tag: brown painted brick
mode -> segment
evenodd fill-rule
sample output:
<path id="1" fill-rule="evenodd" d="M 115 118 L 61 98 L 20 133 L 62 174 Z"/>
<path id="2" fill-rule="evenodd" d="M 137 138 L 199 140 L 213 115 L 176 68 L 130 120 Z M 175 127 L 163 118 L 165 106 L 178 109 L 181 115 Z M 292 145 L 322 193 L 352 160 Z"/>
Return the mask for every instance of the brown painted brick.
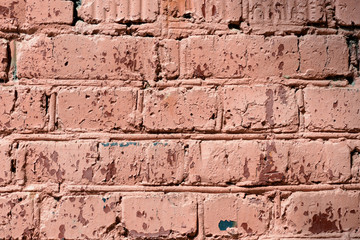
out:
<path id="1" fill-rule="evenodd" d="M 17 68 L 18 78 L 44 78 L 67 79 L 109 79 L 132 80 L 151 80 L 156 78 L 158 59 L 155 49 L 157 44 L 153 38 L 118 37 L 112 38 L 105 36 L 60 35 L 53 38 L 49 38 L 43 35 L 38 35 L 28 39 L 17 43 Z"/>
<path id="2" fill-rule="evenodd" d="M 267 231 L 270 223 L 271 216 L 271 209 L 272 205 L 271 202 L 262 196 L 246 196 L 242 193 L 237 195 L 210 195 L 204 202 L 204 228 L 206 236 L 215 236 L 228 235 L 243 236 L 260 235 Z"/>
<path id="3" fill-rule="evenodd" d="M 345 38 L 342 36 L 332 35 L 326 36 L 308 35 L 300 38 L 299 46 L 300 56 L 300 72 L 308 77 L 320 78 L 330 76 L 347 75 L 349 72 L 349 52 Z"/>
<path id="4" fill-rule="evenodd" d="M 256 86 L 252 87 L 244 86 L 233 87 L 235 86 L 224 87 L 223 95 L 224 101 L 224 130 L 230 132 L 241 131 L 239 132 L 272 129 L 276 131 L 293 131 L 297 129 L 299 124 L 298 113 L 298 109 L 295 96 L 295 91 L 283 86 Z"/>
<path id="5" fill-rule="evenodd" d="M 94 181 L 99 183 L 132 185 L 140 183 L 145 184 L 165 185 L 170 184 L 179 184 L 184 178 L 184 156 L 185 152 L 183 143 L 175 141 L 134 141 L 130 142 L 113 142 L 100 144 L 99 153 L 100 151 L 100 160 L 94 169 Z"/>
<path id="6" fill-rule="evenodd" d="M 177 1 L 171 0 L 167 0 L 168 4 L 166 5 L 167 9 L 167 13 L 171 16 L 177 18 L 183 17 L 184 14 L 191 14 L 192 18 L 199 19 L 203 19 L 208 22 L 225 22 L 238 23 L 240 20 L 242 12 L 242 4 L 241 0 L 207 0 L 203 1 L 191 0 L 183 0 Z"/>
<path id="7" fill-rule="evenodd" d="M 162 91 L 155 91 L 151 89 L 145 91 L 144 104 L 144 126 L 150 131 L 187 131 L 191 130 L 208 131 L 215 130 L 218 107 L 218 98 L 217 94 L 213 89 L 205 88 L 194 88 L 189 90 L 182 88 L 170 88 Z"/>
<path id="8" fill-rule="evenodd" d="M 356 0 L 336 0 L 335 3 L 335 11 L 336 17 L 340 25 L 344 25 L 348 26 L 355 25 L 359 26 L 360 24 L 360 16 L 359 14 L 360 10 L 360 6 L 358 1 Z"/>
<path id="9" fill-rule="evenodd" d="M 304 92 L 305 108 L 305 125 L 309 130 L 320 131 L 358 131 L 360 128 L 360 91 L 356 88 L 329 89 L 311 88 L 306 88 Z"/>
<path id="10" fill-rule="evenodd" d="M 256 77 L 278 76 L 295 74 L 298 68 L 299 62 L 299 56 L 297 46 L 297 38 L 293 36 L 283 37 L 273 37 L 265 39 L 263 36 L 256 36 L 236 35 L 234 36 L 222 36 L 224 37 L 211 36 L 191 37 L 181 41 L 181 76 L 185 78 L 204 78 L 208 77 L 223 78 Z"/>
<path id="11" fill-rule="evenodd" d="M 0 195 L 0 238 L 5 239 L 20 239 L 24 238 L 28 239 L 32 239 L 35 228 L 34 215 L 34 206 L 33 195 L 25 193 L 15 193 L 11 194 L 4 194 Z"/>
<path id="12" fill-rule="evenodd" d="M 91 182 L 94 174 L 93 169 L 93 165 L 95 164 L 98 155 L 97 150 L 97 146 L 94 142 L 83 141 L 57 142 L 42 141 L 38 142 L 24 142 L 20 144 L 19 151 L 26 150 L 26 178 L 28 183 L 38 183 L 53 182 L 60 183 L 64 182 L 73 183 L 87 183 Z"/>
<path id="13" fill-rule="evenodd" d="M 298 183 L 325 182 L 343 182 L 349 179 L 351 174 L 350 157 L 350 150 L 345 141 L 337 143 L 332 142 L 312 141 L 308 142 L 302 141 L 296 141 L 288 148 L 289 150 L 288 154 L 289 160 L 288 181 L 292 183 Z"/>
<path id="14" fill-rule="evenodd" d="M 99 239 L 108 231 L 115 227 L 120 221 L 121 215 L 120 196 L 113 194 L 108 194 L 104 195 L 76 196 L 67 196 L 60 199 L 48 198 L 43 201 L 41 207 L 41 223 L 40 227 L 41 237 L 45 239 Z"/>
<path id="15" fill-rule="evenodd" d="M 9 183 L 12 178 L 13 172 L 12 174 L 13 169 L 12 168 L 10 152 L 11 150 L 11 142 L 3 140 L 0 143 L 0 168 L 2 169 L 0 173 L 0 186 L 4 186 Z"/>
<path id="16" fill-rule="evenodd" d="M 137 92 L 130 89 L 125 90 L 113 88 L 67 88 L 65 89 L 61 89 L 58 93 L 58 114 L 59 128 L 67 130 L 81 130 L 79 131 L 92 130 L 107 131 L 116 129 L 127 130 L 132 130 L 137 125 L 136 121 L 135 112 L 137 100 Z"/>
<path id="17" fill-rule="evenodd" d="M 79 9 L 79 15 L 84 21 L 93 23 L 106 22 L 118 22 L 116 23 L 132 22 L 141 23 L 152 22 L 156 20 L 159 12 L 159 0 L 101 0 L 103 1 L 95 0 L 83 0 Z"/>
<path id="18" fill-rule="evenodd" d="M 334 191 L 312 192 L 300 192 L 294 193 L 288 198 L 283 201 L 281 205 L 282 211 L 282 226 L 278 226 L 283 229 L 283 231 L 288 233 L 317 234 L 340 232 L 347 232 L 359 230 L 360 223 L 359 216 L 359 193 L 352 191 L 347 192 L 340 190 Z"/>
<path id="19" fill-rule="evenodd" d="M 0 39 L 0 79 L 2 80 L 6 80 L 7 78 L 7 68 L 9 64 L 8 53 L 7 51 L 8 47 L 8 43 L 6 40 Z"/>
<path id="20" fill-rule="evenodd" d="M 152 194 L 129 196 L 124 197 L 122 203 L 123 222 L 131 237 L 153 238 L 166 237 L 195 236 L 197 229 L 197 203 L 196 196 L 189 194 L 168 193 L 170 194 Z"/>
<path id="21" fill-rule="evenodd" d="M 22 87 L 14 88 L 0 87 L 0 114 L 0 131 L 5 131 L 16 130 L 23 131 L 40 130 L 44 129 L 47 121 L 46 116 L 46 98 L 44 90 L 36 87 L 32 88 Z"/>

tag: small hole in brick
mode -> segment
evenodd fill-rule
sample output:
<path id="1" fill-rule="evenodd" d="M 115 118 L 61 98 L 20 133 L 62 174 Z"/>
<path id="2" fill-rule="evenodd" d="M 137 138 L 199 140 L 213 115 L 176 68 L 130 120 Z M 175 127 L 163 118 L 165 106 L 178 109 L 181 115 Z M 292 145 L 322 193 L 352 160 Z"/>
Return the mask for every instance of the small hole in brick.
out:
<path id="1" fill-rule="evenodd" d="M 228 23 L 228 28 L 231 29 L 235 29 L 240 30 L 240 24 L 238 24 L 230 23 L 229 25 Z"/>
<path id="2" fill-rule="evenodd" d="M 11 160 L 11 170 L 10 168 L 11 172 L 15 173 L 16 171 L 16 162 L 13 158 L 13 160 Z"/>
<path id="3" fill-rule="evenodd" d="M 21 198 L 18 198 L 19 203 L 20 202 L 24 199 L 20 197 Z"/>
<path id="4" fill-rule="evenodd" d="M 191 13 L 185 13 L 184 15 L 183 13 L 183 18 L 189 19 L 193 18 L 192 17 Z"/>
<path id="5" fill-rule="evenodd" d="M 66 61 L 64 65 L 67 66 L 68 66 L 68 61 Z"/>

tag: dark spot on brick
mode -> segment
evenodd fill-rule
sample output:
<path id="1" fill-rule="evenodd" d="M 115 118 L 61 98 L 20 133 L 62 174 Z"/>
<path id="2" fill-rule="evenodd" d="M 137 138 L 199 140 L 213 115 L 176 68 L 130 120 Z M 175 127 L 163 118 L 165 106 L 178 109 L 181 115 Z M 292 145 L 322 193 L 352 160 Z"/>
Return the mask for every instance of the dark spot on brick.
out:
<path id="1" fill-rule="evenodd" d="M 338 231 L 338 229 L 335 223 L 337 221 L 331 221 L 327 218 L 329 218 L 329 215 L 325 213 L 318 213 L 320 214 L 315 214 L 312 219 L 312 225 L 309 229 L 310 232 L 314 234 L 318 234 L 324 232 L 333 232 Z"/>

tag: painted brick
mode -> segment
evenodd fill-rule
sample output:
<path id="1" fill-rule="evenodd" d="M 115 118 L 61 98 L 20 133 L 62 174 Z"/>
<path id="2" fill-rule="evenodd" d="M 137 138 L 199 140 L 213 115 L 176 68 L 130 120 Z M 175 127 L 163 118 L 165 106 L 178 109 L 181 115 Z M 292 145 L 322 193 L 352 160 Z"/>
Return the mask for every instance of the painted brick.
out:
<path id="1" fill-rule="evenodd" d="M 288 159 L 286 158 L 287 150 L 286 145 L 280 142 L 275 142 L 279 145 L 276 149 L 276 144 L 270 142 L 244 141 L 237 141 L 202 141 L 200 144 L 201 159 L 194 159 L 190 162 L 189 177 L 192 181 L 196 180 L 200 183 L 214 185 L 223 185 L 231 183 L 239 185 L 252 185 L 267 184 L 275 182 L 281 182 L 285 180 L 286 168 Z"/>
<path id="2" fill-rule="evenodd" d="M 2 170 L 0 173 L 0 186 L 4 186 L 8 184 L 11 181 L 13 173 L 12 170 L 13 172 L 11 161 L 10 150 L 11 152 L 11 142 L 3 140 L 1 141 L 0 142 L 0 167 Z"/>
<path id="3" fill-rule="evenodd" d="M 181 76 L 185 78 L 205 78 L 209 77 L 224 78 L 255 77 L 280 76 L 284 75 L 295 74 L 298 68 L 299 62 L 299 56 L 297 48 L 297 38 L 293 36 L 283 37 L 273 37 L 265 39 L 263 36 L 256 36 L 237 35 L 233 36 L 226 36 L 220 37 L 212 36 L 190 37 L 181 41 Z"/>
<path id="4" fill-rule="evenodd" d="M 305 125 L 309 130 L 318 131 L 356 131 L 360 129 L 360 112 L 359 108 L 360 102 L 360 94 L 359 89 L 355 88 L 330 89 L 306 88 L 304 92 L 305 108 Z"/>
<path id="5" fill-rule="evenodd" d="M 299 124 L 298 113 L 298 109 L 295 96 L 295 91 L 283 86 L 256 86 L 252 87 L 244 86 L 230 86 L 224 88 L 223 93 L 224 103 L 224 130 L 231 132 L 255 131 L 260 130 L 273 129 L 276 131 L 293 131 L 297 129 Z"/>
<path id="6" fill-rule="evenodd" d="M 148 131 L 188 131 L 192 130 L 207 131 L 215 130 L 218 107 L 218 98 L 217 94 L 213 89 L 205 88 L 195 88 L 191 89 L 179 88 L 170 88 L 162 91 L 155 91 L 151 89 L 145 90 L 144 103 L 144 125 Z"/>
<path id="7" fill-rule="evenodd" d="M 153 184 L 157 185 L 178 184 L 184 179 L 184 156 L 185 152 L 183 143 L 175 141 L 135 141 L 131 142 L 120 142 L 102 143 L 99 148 L 100 156 L 100 160 L 96 165 L 96 169 L 94 169 L 94 181 L 99 183 L 132 185 L 141 183 L 144 184 Z"/>
<path id="8" fill-rule="evenodd" d="M 124 197 L 122 203 L 123 222 L 125 227 L 129 232 L 129 236 L 137 238 L 150 238 L 169 237 L 171 233 L 171 237 L 190 236 L 195 236 L 197 229 L 197 201 L 195 196 L 190 194 L 184 194 L 170 193 L 168 194 L 152 194 L 129 196 Z"/>
<path id="9" fill-rule="evenodd" d="M 172 0 L 168 0 L 168 4 L 166 6 L 167 13 L 171 16 L 175 18 L 179 18 L 186 14 L 190 13 L 192 18 L 199 19 L 203 19 L 209 22 L 225 22 L 238 23 L 240 20 L 242 12 L 242 0 L 204 0 L 206 1 L 186 0 L 176 1 Z"/>
<path id="10" fill-rule="evenodd" d="M 78 10 L 79 11 L 79 15 L 84 21 L 92 23 L 107 22 L 115 22 L 119 23 L 130 22 L 143 23 L 150 22 L 154 22 L 157 18 L 159 11 L 159 0 L 104 0 L 83 0 Z"/>
<path id="11" fill-rule="evenodd" d="M 91 182 L 94 174 L 93 169 L 93 165 L 95 165 L 98 156 L 97 149 L 97 144 L 92 142 L 86 141 L 56 142 L 41 141 L 37 142 L 24 142 L 20 144 L 19 151 L 26 150 L 26 178 L 28 183 L 38 183 L 53 182 L 60 183 L 64 182 L 71 183 L 87 183 Z"/>
<path id="12" fill-rule="evenodd" d="M 35 228 L 34 215 L 34 204 L 33 195 L 25 193 L 15 193 L 11 194 L 4 194 L 0 195 L 0 237 L 4 239 L 22 239 L 20 238 L 32 239 Z"/>
<path id="13" fill-rule="evenodd" d="M 155 51 L 157 43 L 153 38 L 144 38 L 122 37 L 111 38 L 106 36 L 93 36 L 71 35 L 64 34 L 51 38 L 41 34 L 17 43 L 17 70 L 18 78 L 44 78 L 67 79 L 109 79 L 132 80 L 151 80 L 156 78 L 157 65 L 158 59 Z"/>
<path id="14" fill-rule="evenodd" d="M 287 199 L 283 200 L 281 208 L 282 214 L 282 227 L 284 232 L 292 233 L 313 234 L 320 234 L 338 232 L 347 232 L 359 230 L 360 223 L 359 216 L 359 193 L 351 191 L 346 192 L 341 190 L 337 190 L 335 191 L 328 191 L 304 193 L 298 192 L 294 193 Z"/>
<path id="15" fill-rule="evenodd" d="M 0 87 L 0 114 L 0 131 L 5 131 L 16 130 L 23 131 L 40 130 L 44 129 L 47 121 L 46 116 L 46 98 L 44 89 L 33 87 L 34 88 L 20 87 L 16 88 Z"/>
<path id="16" fill-rule="evenodd" d="M 314 182 L 343 182 L 349 179 L 351 175 L 351 169 L 350 150 L 345 141 L 336 143 L 332 142 L 311 141 L 309 142 L 299 141 L 293 143 L 289 150 L 288 154 L 289 160 L 288 181 L 292 183 L 306 183 L 308 184 Z"/>
<path id="17" fill-rule="evenodd" d="M 243 194 L 239 194 L 235 196 L 233 195 L 225 196 L 227 195 L 210 195 L 204 202 L 204 228 L 206 236 L 219 236 L 223 235 L 248 236 L 262 234 L 267 231 L 270 223 L 271 216 L 271 209 L 272 205 L 271 202 L 262 196 L 246 196 Z"/>
<path id="18" fill-rule="evenodd" d="M 315 78 L 320 77 L 344 75 L 347 75 L 349 71 L 349 52 L 345 38 L 342 36 L 337 36 L 331 35 L 327 36 L 307 35 L 300 38 L 299 46 L 300 56 L 300 72 L 306 76 Z"/>
<path id="19" fill-rule="evenodd" d="M 35 24 L 54 23 L 67 24 L 71 24 L 73 21 L 73 4 L 71 1 L 61 0 L 0 0 L 0 10 L 1 17 L 0 21 L 1 25 L 0 29 L 12 30 L 16 30 L 19 28 L 27 28 Z"/>
<path id="20" fill-rule="evenodd" d="M 98 239 L 113 228 L 120 222 L 121 214 L 120 196 L 113 194 L 108 194 L 104 195 L 72 196 L 61 197 L 61 199 L 47 198 L 42 202 L 41 213 L 40 219 L 41 219 L 40 227 L 41 237 L 45 239 Z"/>
<path id="21" fill-rule="evenodd" d="M 82 131 L 91 130 L 108 131 L 116 129 L 127 130 L 133 130 L 137 124 L 136 121 L 135 112 L 137 100 L 137 92 L 131 89 L 101 88 L 67 88 L 59 90 L 58 95 L 58 119 L 60 128 L 66 130 L 77 130 Z"/>
<path id="22" fill-rule="evenodd" d="M 7 68 L 9 64 L 8 53 L 7 51 L 8 47 L 8 43 L 6 40 L 0 39 L 0 80 L 1 80 L 5 81 L 7 78 Z"/>
<path id="23" fill-rule="evenodd" d="M 360 10 L 359 2 L 356 0 L 336 0 L 335 3 L 335 11 L 336 17 L 339 23 L 339 24 L 348 26 L 355 25 L 359 26 L 360 24 L 360 18 L 359 14 Z"/>

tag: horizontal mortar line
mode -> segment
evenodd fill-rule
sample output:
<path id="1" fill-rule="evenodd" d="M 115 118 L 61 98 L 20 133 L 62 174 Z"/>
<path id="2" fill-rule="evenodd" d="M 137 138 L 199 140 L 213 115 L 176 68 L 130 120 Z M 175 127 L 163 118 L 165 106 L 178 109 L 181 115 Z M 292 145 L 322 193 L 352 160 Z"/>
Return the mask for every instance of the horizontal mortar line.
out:
<path id="1" fill-rule="evenodd" d="M 280 139 L 288 140 L 295 139 L 293 140 L 310 139 L 335 139 L 339 138 L 356 139 L 354 140 L 360 139 L 360 133 L 335 133 L 326 132 L 318 133 L 314 132 L 294 133 L 245 133 L 233 134 L 219 133 L 215 134 L 189 133 L 190 134 L 182 133 L 167 133 L 155 134 L 147 133 L 142 134 L 140 133 L 128 133 L 124 134 L 108 133 L 95 133 L 66 133 L 44 134 L 12 134 L 2 138 L 5 140 L 11 140 L 18 141 L 22 140 L 27 141 L 52 141 L 87 140 L 109 141 L 114 140 L 282 140 Z"/>
<path id="2" fill-rule="evenodd" d="M 155 81 L 149 79 L 150 87 L 157 87 L 164 88 L 168 87 L 195 86 L 227 86 L 238 85 L 261 84 L 265 85 L 274 84 L 278 84 L 288 86 L 306 86 L 310 85 L 320 87 L 332 86 L 339 87 L 348 87 L 349 85 L 347 80 L 340 80 L 336 81 L 319 79 L 319 80 L 290 79 L 278 78 L 262 79 L 264 78 L 206 78 L 205 80 L 201 79 L 179 79 L 155 82 Z M 23 79 L 17 82 L 9 82 L 3 85 L 6 86 L 37 86 L 58 87 L 130 87 L 143 88 L 143 82 L 147 80 L 118 80 L 74 79 Z"/>
<path id="3" fill-rule="evenodd" d="M 176 192 L 213 193 L 243 193 L 258 194 L 267 192 L 278 191 L 299 192 L 303 192 L 322 191 L 339 189 L 348 190 L 360 190 L 360 184 L 338 184 L 334 185 L 324 184 L 322 185 L 287 185 L 277 186 L 255 187 L 225 187 L 203 186 L 126 186 L 122 185 L 116 186 L 86 185 L 70 185 L 64 186 L 64 191 L 75 192 L 161 192 L 165 193 Z"/>

